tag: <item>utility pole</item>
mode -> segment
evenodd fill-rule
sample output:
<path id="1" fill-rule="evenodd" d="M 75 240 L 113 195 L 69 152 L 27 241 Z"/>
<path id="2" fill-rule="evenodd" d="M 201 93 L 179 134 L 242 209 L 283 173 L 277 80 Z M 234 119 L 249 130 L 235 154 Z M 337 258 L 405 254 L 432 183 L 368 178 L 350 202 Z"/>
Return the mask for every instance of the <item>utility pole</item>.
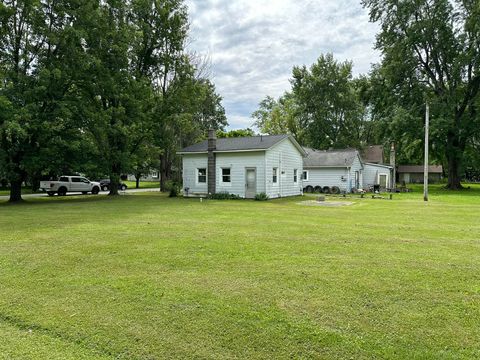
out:
<path id="1" fill-rule="evenodd" d="M 393 178 L 391 182 L 391 183 L 393 191 L 394 193 L 396 189 L 396 162 L 395 143 L 393 142 L 391 143 L 390 156 L 390 164 L 393 168 Z"/>
<path id="2" fill-rule="evenodd" d="M 429 165 L 428 167 L 429 160 L 429 105 L 427 101 L 426 105 L 425 126 L 425 149 L 424 170 L 424 201 L 427 202 L 428 200 L 428 188 L 429 170 Z"/>

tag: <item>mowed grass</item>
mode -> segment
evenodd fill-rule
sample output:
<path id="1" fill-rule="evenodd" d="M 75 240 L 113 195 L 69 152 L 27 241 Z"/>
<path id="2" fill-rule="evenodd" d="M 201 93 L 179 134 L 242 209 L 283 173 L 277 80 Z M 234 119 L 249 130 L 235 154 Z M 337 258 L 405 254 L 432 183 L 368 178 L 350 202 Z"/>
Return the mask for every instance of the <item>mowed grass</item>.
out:
<path id="1" fill-rule="evenodd" d="M 139 184 L 139 188 L 159 188 L 160 186 L 159 182 L 157 180 L 156 182 L 150 181 L 140 181 Z M 136 182 L 134 181 L 121 181 L 124 183 L 128 186 L 128 189 L 135 189 L 136 187 Z"/>
<path id="2" fill-rule="evenodd" d="M 480 187 L 474 187 L 466 192 L 446 194 L 437 188 L 432 189 L 430 203 L 423 203 L 421 192 L 394 195 L 394 200 L 355 199 L 352 206 L 333 208 L 299 205 L 303 198 L 285 199 L 265 202 L 243 201 L 200 201 L 196 199 L 171 199 L 159 194 L 128 195 L 112 199 L 104 196 L 33 199 L 22 205 L 0 205 L 0 358 L 99 359 L 229 358 L 246 359 L 318 358 L 333 359 L 471 359 L 480 357 Z"/>

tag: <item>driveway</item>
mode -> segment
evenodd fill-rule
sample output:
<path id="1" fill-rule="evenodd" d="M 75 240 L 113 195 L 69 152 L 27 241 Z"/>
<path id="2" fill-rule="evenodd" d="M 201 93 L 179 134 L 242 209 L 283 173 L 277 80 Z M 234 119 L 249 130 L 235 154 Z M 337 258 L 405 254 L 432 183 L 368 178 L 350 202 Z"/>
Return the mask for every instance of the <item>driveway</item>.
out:
<path id="1" fill-rule="evenodd" d="M 120 190 L 118 191 L 121 195 L 125 193 L 126 194 L 144 192 L 159 192 L 159 188 L 141 188 L 139 189 L 128 189 L 124 192 Z M 45 193 L 38 193 L 34 194 L 26 194 L 22 195 L 22 198 L 26 199 L 31 198 L 48 197 L 49 196 Z M 77 193 L 75 192 L 71 192 L 73 193 L 68 193 L 67 196 L 75 196 L 82 195 L 81 191 Z M 0 200 L 8 200 L 10 196 L 6 195 L 8 196 L 0 196 Z M 100 194 L 107 195 L 109 191 L 101 191 Z M 88 194 L 89 197 L 92 194 Z"/>

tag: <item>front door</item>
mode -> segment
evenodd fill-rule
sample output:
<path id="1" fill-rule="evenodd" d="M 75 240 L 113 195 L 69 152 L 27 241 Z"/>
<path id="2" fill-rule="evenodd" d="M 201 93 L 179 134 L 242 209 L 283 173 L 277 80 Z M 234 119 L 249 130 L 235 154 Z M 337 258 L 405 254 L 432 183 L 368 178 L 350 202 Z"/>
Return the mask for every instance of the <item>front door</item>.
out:
<path id="1" fill-rule="evenodd" d="M 247 168 L 246 171 L 246 183 L 245 187 L 246 187 L 245 197 L 248 198 L 254 198 L 256 194 L 256 169 L 252 168 Z"/>
<path id="2" fill-rule="evenodd" d="M 384 174 L 379 174 L 379 182 L 380 188 L 384 188 L 383 189 L 387 188 L 388 175 Z"/>

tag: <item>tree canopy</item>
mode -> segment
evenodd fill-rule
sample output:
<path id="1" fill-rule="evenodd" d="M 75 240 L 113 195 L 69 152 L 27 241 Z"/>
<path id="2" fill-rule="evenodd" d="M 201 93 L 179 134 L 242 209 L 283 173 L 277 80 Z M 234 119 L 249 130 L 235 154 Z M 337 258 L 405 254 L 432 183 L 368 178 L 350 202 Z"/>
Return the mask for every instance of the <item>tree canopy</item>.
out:
<path id="1" fill-rule="evenodd" d="M 385 93 L 377 92 L 377 110 L 387 116 L 399 111 L 407 114 L 406 119 L 401 126 L 406 127 L 411 123 L 409 134 L 413 132 L 419 134 L 425 102 L 430 102 L 432 113 L 432 138 L 437 156 L 448 167 L 448 186 L 451 190 L 460 188 L 461 173 L 465 152 L 474 145 L 478 138 L 480 127 L 478 111 L 480 87 L 480 8 L 477 1 L 422 0 L 408 0 L 400 2 L 392 0 L 364 0 L 363 4 L 370 12 L 371 20 L 380 24 L 381 30 L 377 37 L 377 48 L 382 52 L 383 60 L 376 74 Z"/>
<path id="2" fill-rule="evenodd" d="M 199 67 L 186 50 L 189 29 L 187 8 L 182 0 L 131 0 L 127 1 L 75 0 L 46 0 L 42 1 L 6 0 L 0 3 L 0 173 L 11 185 L 10 201 L 21 201 L 21 184 L 27 180 L 33 182 L 44 176 L 57 176 L 63 173 L 82 173 L 94 176 L 109 176 L 111 180 L 111 194 L 115 195 L 121 174 L 147 171 L 146 167 L 161 163 L 162 183 L 171 175 L 176 150 L 187 142 L 201 138 L 207 128 L 223 129 L 227 123 L 221 97 L 217 94 L 213 83 L 202 75 Z M 139 161 L 145 156 L 145 150 L 157 155 L 159 160 Z"/>

